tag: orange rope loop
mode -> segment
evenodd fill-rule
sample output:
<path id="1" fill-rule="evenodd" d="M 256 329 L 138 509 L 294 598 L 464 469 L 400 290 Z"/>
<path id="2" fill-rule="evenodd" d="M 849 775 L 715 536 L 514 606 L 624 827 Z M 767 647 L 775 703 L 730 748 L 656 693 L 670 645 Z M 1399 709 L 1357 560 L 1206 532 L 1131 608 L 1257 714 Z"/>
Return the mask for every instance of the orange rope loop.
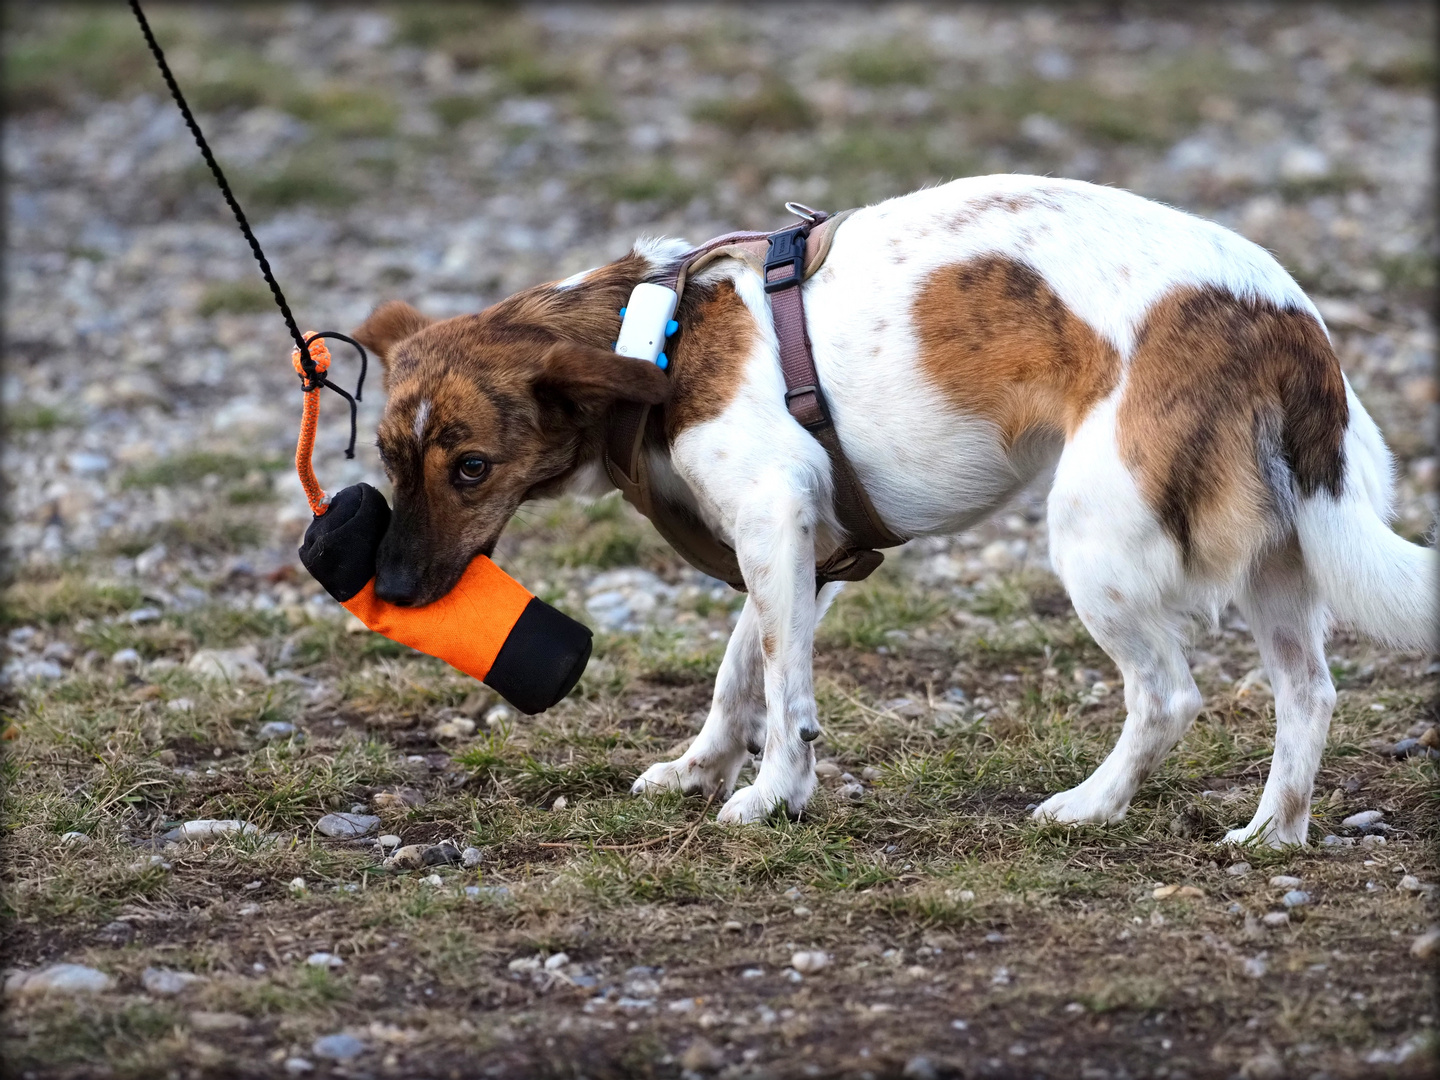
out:
<path id="1" fill-rule="evenodd" d="M 321 384 L 303 391 L 303 410 L 295 460 L 296 469 L 312 513 L 317 517 L 323 515 L 328 508 L 328 499 L 318 481 L 313 468 L 313 453 L 319 415 Z M 330 366 L 331 358 L 328 348 L 323 339 L 307 334 L 309 356 L 317 373 L 323 378 Z M 292 348 L 292 365 L 304 384 L 306 373 L 299 348 Z"/>

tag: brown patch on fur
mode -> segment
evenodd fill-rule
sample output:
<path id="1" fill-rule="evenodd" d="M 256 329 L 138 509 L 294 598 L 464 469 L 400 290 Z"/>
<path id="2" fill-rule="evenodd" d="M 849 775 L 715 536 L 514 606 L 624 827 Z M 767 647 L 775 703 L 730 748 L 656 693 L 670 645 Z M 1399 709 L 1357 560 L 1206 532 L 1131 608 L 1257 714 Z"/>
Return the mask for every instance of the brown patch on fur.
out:
<path id="1" fill-rule="evenodd" d="M 1323 490 L 1338 496 L 1343 482 L 1343 437 L 1349 418 L 1340 366 L 1320 324 L 1306 312 L 1238 298 L 1216 287 L 1176 289 L 1153 306 L 1139 334 L 1118 416 L 1119 449 L 1147 500 L 1180 547 L 1187 566 L 1226 575 L 1253 558 L 1287 524 L 1295 492 L 1307 497 Z"/>
<path id="2" fill-rule="evenodd" d="M 388 399 L 376 440 L 394 488 L 394 514 L 377 559 L 377 594 L 396 603 L 424 604 L 449 591 L 476 553 L 489 553 L 519 503 L 558 492 L 579 466 L 600 456 L 603 417 L 617 399 L 660 404 L 671 390 L 667 376 L 654 365 L 616 355 L 608 347 L 619 331 L 619 310 L 648 269 L 648 261 L 632 253 L 562 290 L 549 283 L 517 294 L 477 314 L 432 322 L 404 304 L 384 304 L 358 331 L 385 363 Z M 457 475 L 458 462 L 469 455 L 483 457 L 491 467 L 481 482 L 467 485 Z M 423 402 L 428 411 L 421 441 L 415 434 L 415 419 Z"/>
<path id="3" fill-rule="evenodd" d="M 1287 787 L 1280 795 L 1280 802 L 1274 827 L 1283 832 L 1289 832 L 1299 827 L 1300 823 L 1304 821 L 1309 809 L 1309 799 L 1299 791 Z"/>
<path id="4" fill-rule="evenodd" d="M 671 393 L 665 408 L 665 434 L 672 441 L 683 430 L 716 417 L 732 402 L 743 380 L 743 368 L 755 345 L 757 330 L 754 317 L 729 280 L 710 285 L 690 285 L 685 291 L 676 317 L 682 327 L 672 344 L 670 369 Z"/>
<path id="5" fill-rule="evenodd" d="M 957 409 L 995 422 L 1007 447 L 1028 431 L 1038 427 L 1069 435 L 1095 403 L 1112 390 L 1120 363 L 1115 350 L 1070 312 L 1031 266 L 998 256 L 988 256 L 937 270 L 919 292 L 911 310 L 921 347 L 921 369 Z"/>

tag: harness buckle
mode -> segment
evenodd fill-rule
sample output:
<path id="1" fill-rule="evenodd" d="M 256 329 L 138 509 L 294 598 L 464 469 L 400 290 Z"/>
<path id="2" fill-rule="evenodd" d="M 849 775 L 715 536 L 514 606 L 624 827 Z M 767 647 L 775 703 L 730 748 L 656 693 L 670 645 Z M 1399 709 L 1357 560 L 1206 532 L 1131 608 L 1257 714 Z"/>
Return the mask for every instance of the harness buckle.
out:
<path id="1" fill-rule="evenodd" d="M 794 418 L 809 432 L 830 424 L 828 408 L 819 386 L 812 384 L 788 389 L 784 395 L 785 405 Z M 803 402 L 798 406 L 794 404 L 795 399 L 807 396 L 811 398 L 811 402 Z"/>
<path id="2" fill-rule="evenodd" d="M 802 225 L 770 235 L 764 266 L 764 290 L 768 294 L 799 285 L 803 277 L 803 269 L 807 228 Z M 772 271 L 785 268 L 790 267 L 790 274 L 772 279 Z"/>

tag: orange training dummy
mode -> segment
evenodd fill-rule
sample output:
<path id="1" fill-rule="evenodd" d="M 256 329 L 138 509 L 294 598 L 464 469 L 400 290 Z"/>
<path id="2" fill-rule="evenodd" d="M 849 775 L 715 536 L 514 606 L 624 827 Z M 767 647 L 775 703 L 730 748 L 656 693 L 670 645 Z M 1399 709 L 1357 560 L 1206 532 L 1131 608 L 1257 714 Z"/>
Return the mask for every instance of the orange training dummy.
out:
<path id="1" fill-rule="evenodd" d="M 373 593 L 377 550 L 389 524 L 390 510 L 381 492 L 366 483 L 342 489 L 310 524 L 299 552 L 301 561 L 327 592 L 375 632 L 439 658 L 490 686 L 527 715 L 542 712 L 564 698 L 577 683 L 591 652 L 592 637 L 589 629 L 538 599 L 484 556 L 476 556 L 456 586 L 446 596 L 424 607 L 405 608 L 380 600 Z"/>

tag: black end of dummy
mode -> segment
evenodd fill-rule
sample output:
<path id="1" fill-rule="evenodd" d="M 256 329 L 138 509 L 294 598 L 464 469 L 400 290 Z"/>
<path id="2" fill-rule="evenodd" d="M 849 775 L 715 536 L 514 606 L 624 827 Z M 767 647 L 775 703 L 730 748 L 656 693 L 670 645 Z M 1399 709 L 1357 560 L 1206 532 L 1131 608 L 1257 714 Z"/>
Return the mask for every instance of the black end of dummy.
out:
<path id="1" fill-rule="evenodd" d="M 528 715 L 540 713 L 561 701 L 577 684 L 591 654 L 593 636 L 590 629 L 536 598 L 532 598 L 508 635 L 484 681 L 519 710 Z"/>
<path id="2" fill-rule="evenodd" d="M 371 485 L 362 483 L 342 489 L 331 500 L 326 513 L 315 518 L 307 529 L 299 554 L 302 564 L 336 601 L 343 604 L 358 594 L 375 575 L 377 551 L 390 522 L 391 511 L 383 495 Z"/>

